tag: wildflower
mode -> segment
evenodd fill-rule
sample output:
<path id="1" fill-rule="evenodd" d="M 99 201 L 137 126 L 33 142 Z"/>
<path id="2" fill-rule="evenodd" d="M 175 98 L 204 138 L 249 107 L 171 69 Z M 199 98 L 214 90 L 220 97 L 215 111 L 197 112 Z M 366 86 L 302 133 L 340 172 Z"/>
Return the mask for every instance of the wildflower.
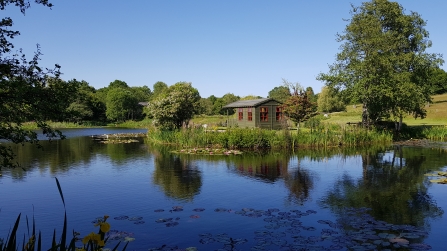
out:
<path id="1" fill-rule="evenodd" d="M 109 223 L 107 222 L 99 222 L 93 226 L 100 226 L 100 231 L 104 233 L 107 233 L 110 229 L 111 228 Z"/>
<path id="2" fill-rule="evenodd" d="M 101 240 L 102 241 L 102 246 L 104 246 L 104 241 L 102 240 L 100 235 L 93 232 L 91 232 L 91 233 L 84 237 L 82 241 L 82 242 L 84 245 L 88 243 L 90 241 L 94 242 L 100 245 Z"/>

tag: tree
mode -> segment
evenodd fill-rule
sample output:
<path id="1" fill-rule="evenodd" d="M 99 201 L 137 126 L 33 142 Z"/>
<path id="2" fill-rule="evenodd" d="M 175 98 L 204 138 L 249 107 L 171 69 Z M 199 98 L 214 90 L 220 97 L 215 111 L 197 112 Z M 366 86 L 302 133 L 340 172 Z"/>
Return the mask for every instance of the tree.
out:
<path id="1" fill-rule="evenodd" d="M 403 7 L 399 3 L 386 0 L 373 0 L 364 3 L 359 7 L 352 7 L 350 23 L 346 27 L 343 34 L 337 34 L 337 41 L 342 42 L 341 51 L 337 55 L 337 60 L 329 69 L 329 73 L 319 75 L 317 79 L 325 81 L 327 85 L 338 90 L 352 101 L 360 101 L 363 105 L 362 122 L 366 126 L 382 119 L 393 118 L 396 124 L 399 119 L 399 129 L 404 116 L 411 114 L 416 118 L 425 116 L 424 105 L 430 101 L 430 87 L 429 74 L 432 69 L 442 63 L 440 55 L 427 53 L 424 51 L 432 45 L 428 39 L 429 35 L 425 28 L 426 23 L 417 12 L 405 14 Z"/>
<path id="2" fill-rule="evenodd" d="M 181 128 L 185 124 L 187 125 L 195 113 L 197 115 L 198 103 L 201 98 L 197 89 L 193 88 L 191 83 L 185 82 L 179 82 L 169 87 L 155 98 L 149 102 L 149 111 L 154 120 L 155 125 L 162 129 L 172 130 Z"/>
<path id="3" fill-rule="evenodd" d="M 116 121 L 123 121 L 127 119 L 133 119 L 133 112 L 138 104 L 138 100 L 133 96 L 131 91 L 127 88 L 114 88 L 109 90 L 107 94 L 106 105 L 107 109 L 106 110 L 106 115 L 109 120 Z"/>
<path id="4" fill-rule="evenodd" d="M 297 124 L 298 128 L 299 128 L 300 123 L 305 121 L 315 115 L 315 103 L 312 102 L 305 91 L 299 91 L 287 99 L 282 105 L 283 111 L 287 117 Z"/>
<path id="5" fill-rule="evenodd" d="M 249 95 L 247 96 L 243 96 L 245 97 L 240 98 L 240 100 L 252 100 L 259 99 L 263 98 L 261 96 Z"/>
<path id="6" fill-rule="evenodd" d="M 432 90 L 433 94 L 442 94 L 447 92 L 447 72 L 444 70 L 440 68 L 434 68 L 432 71 L 431 75 L 430 73 L 430 82 L 432 86 Z"/>
<path id="7" fill-rule="evenodd" d="M 35 131 L 23 129 L 22 124 L 29 121 L 35 121 L 44 134 L 50 139 L 59 138 L 63 138 L 62 132 L 50 128 L 45 121 L 54 118 L 58 119 L 63 101 L 69 97 L 65 91 L 64 84 L 55 86 L 49 83 L 53 78 L 58 80 L 60 73 L 60 65 L 55 65 L 54 69 L 44 69 L 37 64 L 40 59 L 41 53 L 39 44 L 32 60 L 28 61 L 21 50 L 11 52 L 14 47 L 11 40 L 19 34 L 19 31 L 10 30 L 14 21 L 9 17 L 4 17 L 0 22 L 0 136 L 0 141 L 6 141 L 18 144 L 31 143 L 38 144 L 37 134 Z M 10 147 L 0 145 L 0 167 L 12 167 L 16 166 L 12 161 L 15 155 Z M 30 6 L 29 1 L 15 0 L 0 0 L 0 10 L 3 10 L 10 4 L 17 6 L 23 14 Z M 52 7 L 52 4 L 45 0 L 35 0 L 36 3 L 48 7 Z"/>
<path id="8" fill-rule="evenodd" d="M 326 86 L 323 86 L 321 92 L 318 96 L 317 103 L 318 111 L 328 113 L 333 112 L 344 111 L 346 110 L 346 106 L 342 100 L 337 94 L 335 90 L 330 87 Z"/>
<path id="9" fill-rule="evenodd" d="M 123 89 L 129 88 L 129 87 L 126 82 L 119 80 L 114 80 L 114 81 L 110 83 L 108 87 L 109 89 L 118 88 L 125 88 Z"/>
<path id="10" fill-rule="evenodd" d="M 155 98 L 168 89 L 168 85 L 166 83 L 159 81 L 153 85 L 153 89 L 152 98 Z"/>
<path id="11" fill-rule="evenodd" d="M 268 93 L 268 98 L 271 98 L 282 103 L 284 103 L 291 95 L 289 88 L 287 86 L 281 85 L 283 86 L 275 87 Z"/>
<path id="12" fill-rule="evenodd" d="M 69 84 L 76 87 L 76 90 L 71 95 L 73 100 L 67 109 L 68 117 L 69 121 L 74 121 L 79 123 L 86 120 L 95 121 L 106 121 L 106 109 L 105 102 L 101 101 L 96 92 L 95 88 L 90 86 L 89 83 L 83 80 L 81 81 L 74 79 L 68 81 Z M 106 98 L 105 94 L 104 101 Z"/>

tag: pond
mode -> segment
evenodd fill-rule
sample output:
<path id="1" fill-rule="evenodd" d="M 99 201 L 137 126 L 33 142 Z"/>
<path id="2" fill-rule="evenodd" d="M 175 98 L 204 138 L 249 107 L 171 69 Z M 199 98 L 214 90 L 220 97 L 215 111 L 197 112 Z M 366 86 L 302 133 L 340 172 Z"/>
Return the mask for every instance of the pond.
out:
<path id="1" fill-rule="evenodd" d="M 447 169 L 446 149 L 442 146 L 435 148 L 388 146 L 352 149 L 336 148 L 321 150 L 299 150 L 295 152 L 262 152 L 228 156 L 173 154 L 170 148 L 150 145 L 142 139 L 138 142 L 123 144 L 103 144 L 90 137 L 94 134 L 142 131 L 128 129 L 77 129 L 64 131 L 68 136 L 67 140 L 48 142 L 42 140 L 43 150 L 30 145 L 14 146 L 21 168 L 3 170 L 0 179 L 0 238 L 6 238 L 18 215 L 22 213 L 19 235 L 28 238 L 25 215 L 31 223 L 34 216 L 37 231 L 42 231 L 44 249 L 49 247 L 53 230 L 60 239 L 64 216 L 64 207 L 56 185 L 55 176 L 59 180 L 65 200 L 69 234 L 74 230 L 84 236 L 98 229 L 93 226 L 96 219 L 108 214 L 111 226 L 109 248 L 120 241 L 130 241 L 127 250 L 186 250 L 191 247 L 203 250 L 444 250 L 446 244 L 447 218 L 444 213 L 447 208 L 447 185 L 431 183 L 426 174 Z"/>

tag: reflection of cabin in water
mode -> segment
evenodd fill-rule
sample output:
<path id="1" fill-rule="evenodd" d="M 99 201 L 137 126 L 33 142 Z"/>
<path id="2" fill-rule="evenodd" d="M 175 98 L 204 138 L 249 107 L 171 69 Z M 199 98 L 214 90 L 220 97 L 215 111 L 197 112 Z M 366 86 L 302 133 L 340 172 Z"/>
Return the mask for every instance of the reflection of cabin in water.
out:
<path id="1" fill-rule="evenodd" d="M 228 114 L 228 109 L 235 109 L 235 115 L 231 118 L 228 116 L 227 124 L 229 127 L 236 126 L 243 128 L 253 128 L 255 127 L 269 129 L 281 129 L 285 122 L 285 118 L 282 111 L 281 103 L 273 99 L 267 98 L 261 98 L 263 99 L 247 100 L 242 100 L 231 103 L 226 105 L 221 108 L 227 109 L 227 116 Z"/>

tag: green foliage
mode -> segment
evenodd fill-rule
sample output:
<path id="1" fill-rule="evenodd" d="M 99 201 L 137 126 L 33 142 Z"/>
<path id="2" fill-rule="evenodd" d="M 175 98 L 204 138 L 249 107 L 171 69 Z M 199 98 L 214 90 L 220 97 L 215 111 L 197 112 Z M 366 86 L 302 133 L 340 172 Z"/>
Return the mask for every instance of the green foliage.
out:
<path id="1" fill-rule="evenodd" d="M 119 80 L 115 80 L 109 84 L 108 89 L 121 88 L 125 89 L 129 88 L 129 87 L 126 82 Z"/>
<path id="2" fill-rule="evenodd" d="M 447 138 L 447 126 L 433 126 L 431 127 L 423 127 L 421 132 L 424 138 L 431 139 L 429 140 L 445 141 Z"/>
<path id="3" fill-rule="evenodd" d="M 59 79 L 60 74 L 59 70 L 61 66 L 57 65 L 52 70 L 41 68 L 38 63 L 41 54 L 39 45 L 32 59 L 28 61 L 21 49 L 14 53 L 10 53 L 14 47 L 11 41 L 20 32 L 11 30 L 13 22 L 11 18 L 5 17 L 0 22 L 0 137 L 0 141 L 7 141 L 19 144 L 27 142 L 38 144 L 36 132 L 23 129 L 22 123 L 29 121 L 35 121 L 44 134 L 49 138 L 62 138 L 61 131 L 55 131 L 44 122 L 49 119 L 61 120 L 61 112 L 70 104 L 66 102 L 70 96 L 71 87 Z M 10 148 L 0 145 L 0 167 L 10 167 L 15 166 L 12 162 L 14 155 Z M 1 1 L 1 10 L 4 10 L 7 5 L 12 4 L 18 7 L 23 14 L 30 6 L 29 1 L 10 0 L 12 1 Z M 47 1 L 36 1 L 36 3 L 49 7 L 53 5 Z"/>
<path id="4" fill-rule="evenodd" d="M 249 95 L 247 96 L 243 96 L 245 97 L 240 98 L 240 100 L 252 100 L 259 99 L 263 98 L 261 96 Z"/>
<path id="5" fill-rule="evenodd" d="M 216 101 L 214 104 L 214 113 L 217 114 L 225 115 L 227 112 L 227 111 L 222 109 L 222 107 L 226 105 L 237 101 L 240 100 L 240 97 L 235 95 L 232 93 L 228 93 L 224 95 L 223 94 L 222 98 L 216 100 Z M 231 115 L 235 113 L 234 109 L 230 109 L 228 112 L 229 115 Z"/>
<path id="6" fill-rule="evenodd" d="M 153 96 L 154 98 L 165 92 L 168 88 L 168 85 L 166 83 L 160 81 L 156 82 L 153 86 Z"/>
<path id="7" fill-rule="evenodd" d="M 432 93 L 435 94 L 440 94 L 447 93 L 447 72 L 444 70 L 440 68 L 434 68 L 431 73 L 430 76 L 430 82 L 432 86 Z"/>
<path id="8" fill-rule="evenodd" d="M 179 129 L 184 124 L 188 124 L 189 120 L 197 113 L 198 103 L 200 99 L 199 91 L 192 87 L 191 83 L 183 82 L 179 82 L 169 87 L 165 92 L 164 92 L 150 101 L 148 108 L 148 112 L 153 119 L 156 126 L 163 130 Z"/>
<path id="9" fill-rule="evenodd" d="M 346 111 L 346 106 L 344 103 L 333 88 L 327 86 L 323 86 L 321 91 L 318 97 L 317 101 L 318 111 L 328 113 L 333 112 Z"/>
<path id="10" fill-rule="evenodd" d="M 134 112 L 138 104 L 138 100 L 132 94 L 129 89 L 119 88 L 114 88 L 109 90 L 107 94 L 106 105 L 107 109 L 106 111 L 106 115 L 109 120 L 116 121 L 123 121 L 127 119 L 133 119 Z"/>
<path id="11" fill-rule="evenodd" d="M 386 0 L 373 0 L 369 2 L 364 2 L 361 6 L 352 8 L 350 22 L 343 33 L 337 35 L 337 41 L 342 42 L 341 51 L 337 55 L 337 60 L 329 69 L 329 73 L 319 75 L 318 79 L 326 82 L 326 85 L 333 87 L 351 101 L 363 103 L 362 121 L 365 126 L 387 118 L 397 121 L 409 114 L 415 117 L 425 117 L 425 104 L 431 100 L 430 72 L 442 62 L 440 55 L 424 52 L 427 48 L 431 47 L 431 43 L 428 39 L 428 32 L 424 29 L 426 23 L 416 11 L 405 15 L 404 9 L 399 3 Z"/>
<path id="12" fill-rule="evenodd" d="M 279 102 L 283 103 L 291 96 L 289 88 L 285 86 L 281 86 L 277 87 L 274 87 L 268 94 L 268 98 L 271 98 Z"/>
<path id="13" fill-rule="evenodd" d="M 152 130 L 148 130 L 148 139 L 152 142 L 160 144 L 173 144 L 183 148 L 202 147 L 213 147 L 235 149 L 281 149 L 303 147 L 323 147 L 344 145 L 345 146 L 358 146 L 392 142 L 393 138 L 393 134 L 389 131 L 385 130 L 358 128 L 355 126 L 349 126 L 343 127 L 336 125 L 332 125 L 318 124 L 311 130 L 290 131 L 286 129 L 280 131 L 260 129 L 236 128 L 228 129 L 224 131 L 196 129 L 195 128 L 172 131 Z"/>
<path id="14" fill-rule="evenodd" d="M 289 119 L 298 124 L 307 120 L 313 116 L 315 116 L 316 105 L 308 98 L 307 92 L 301 91 L 295 93 L 285 101 L 281 107 L 283 108 L 283 111 Z"/>

